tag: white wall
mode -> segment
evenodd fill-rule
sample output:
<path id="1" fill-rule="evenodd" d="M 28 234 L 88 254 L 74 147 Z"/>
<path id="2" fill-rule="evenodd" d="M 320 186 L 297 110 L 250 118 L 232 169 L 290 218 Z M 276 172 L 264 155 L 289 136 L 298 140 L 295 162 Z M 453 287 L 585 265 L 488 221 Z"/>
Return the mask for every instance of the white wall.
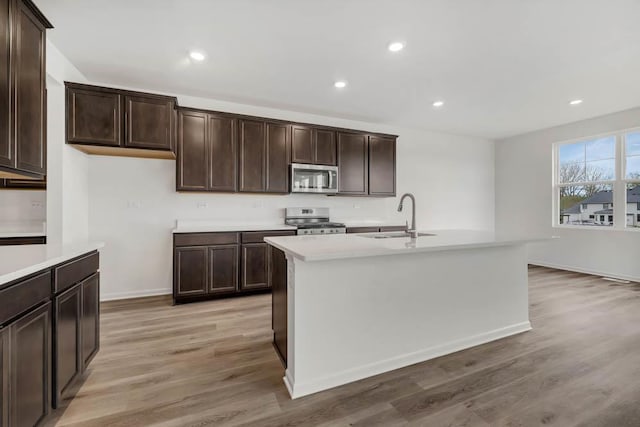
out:
<path id="1" fill-rule="evenodd" d="M 88 156 L 65 144 L 66 139 L 65 130 L 65 98 L 64 81 L 86 82 L 85 78 L 49 40 L 47 40 L 47 78 L 48 106 L 47 121 L 48 129 L 47 142 L 48 146 L 47 185 L 48 202 L 47 207 L 47 227 L 48 243 L 70 243 L 88 238 Z"/>
<path id="2" fill-rule="evenodd" d="M 532 245 L 528 256 L 531 263 L 590 273 L 640 281 L 640 232 L 628 230 L 624 231 L 596 228 L 586 230 L 552 227 L 552 153 L 555 142 L 601 134 L 640 126 L 640 108 L 639 108 L 517 136 L 496 142 L 496 231 L 509 233 L 526 231 L 533 234 L 556 235 L 562 238 L 547 244 Z"/>
<path id="3" fill-rule="evenodd" d="M 41 222 L 46 221 L 46 192 L 38 190 L 0 190 L 0 223 Z"/>
<path id="4" fill-rule="evenodd" d="M 175 161 L 94 156 L 89 156 L 89 234 L 91 240 L 105 241 L 106 247 L 101 251 L 102 299 L 109 299 L 171 293 L 172 279 L 172 230 L 176 219 L 199 219 L 283 222 L 283 208 L 290 206 L 329 206 L 333 217 L 340 220 L 391 219 L 403 224 L 410 212 L 396 213 L 397 198 L 354 198 L 301 195 L 185 194 L 175 192 Z M 180 105 L 357 129 L 398 134 L 397 163 L 397 193 L 413 192 L 418 200 L 418 228 L 448 228 L 493 229 L 494 211 L 494 146 L 492 141 L 415 130 L 395 128 L 380 125 L 183 96 L 178 96 Z M 206 202 L 207 208 L 198 208 L 201 202 Z"/>

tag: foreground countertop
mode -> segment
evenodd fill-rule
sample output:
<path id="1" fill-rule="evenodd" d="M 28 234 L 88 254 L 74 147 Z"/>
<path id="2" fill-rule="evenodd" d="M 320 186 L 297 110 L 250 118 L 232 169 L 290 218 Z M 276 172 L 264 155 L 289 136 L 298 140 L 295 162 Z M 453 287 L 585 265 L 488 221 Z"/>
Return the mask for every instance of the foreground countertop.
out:
<path id="1" fill-rule="evenodd" d="M 0 246 L 0 287 L 5 284 L 64 262 L 89 252 L 102 248 L 105 244 L 98 242 L 83 242 L 63 246 L 58 244 L 32 245 L 4 246 Z"/>
<path id="2" fill-rule="evenodd" d="M 321 261 L 374 256 L 396 255 L 414 253 L 490 247 L 546 241 L 555 238 L 551 236 L 501 236 L 491 232 L 467 230 L 426 230 L 421 232 L 436 234 L 432 236 L 423 236 L 414 240 L 407 237 L 380 239 L 366 238 L 364 234 L 319 235 L 301 236 L 267 237 L 265 241 L 295 258 L 305 261 Z"/>

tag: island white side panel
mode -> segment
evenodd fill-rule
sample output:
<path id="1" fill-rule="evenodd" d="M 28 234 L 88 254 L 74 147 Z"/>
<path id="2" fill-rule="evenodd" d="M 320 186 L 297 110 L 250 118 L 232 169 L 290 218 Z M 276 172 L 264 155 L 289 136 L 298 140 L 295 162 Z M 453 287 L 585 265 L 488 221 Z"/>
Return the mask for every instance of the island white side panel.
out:
<path id="1" fill-rule="evenodd" d="M 303 262 L 296 259 L 289 275 L 289 335 L 288 367 L 285 381 L 293 398 L 299 397 L 525 331 L 529 330 L 526 251 L 523 244 L 499 247 L 317 262 Z"/>

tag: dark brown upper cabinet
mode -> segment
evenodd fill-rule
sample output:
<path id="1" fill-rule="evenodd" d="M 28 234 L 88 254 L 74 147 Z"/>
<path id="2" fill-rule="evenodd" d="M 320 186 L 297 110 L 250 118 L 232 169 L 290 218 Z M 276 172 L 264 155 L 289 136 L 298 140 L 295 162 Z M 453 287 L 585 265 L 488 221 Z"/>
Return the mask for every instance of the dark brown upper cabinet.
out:
<path id="1" fill-rule="evenodd" d="M 132 96 L 125 96 L 125 125 L 126 133 L 124 143 L 125 147 L 170 151 L 174 151 L 173 124 L 173 112 L 175 108 L 175 101 L 171 99 L 154 97 Z"/>
<path id="2" fill-rule="evenodd" d="M 175 159 L 176 119 L 175 109 L 177 103 L 176 98 L 166 96 L 67 82 L 66 87 L 67 143 L 84 152 L 90 154 L 153 158 Z"/>
<path id="3" fill-rule="evenodd" d="M 178 139 L 177 172 L 177 190 L 182 191 L 206 191 L 209 187 L 209 164 L 208 160 L 209 150 L 209 145 L 207 141 L 207 128 L 208 116 L 206 113 L 187 111 L 180 111 L 178 114 Z"/>
<path id="4" fill-rule="evenodd" d="M 121 115 L 122 97 L 119 93 L 94 89 L 88 90 L 67 85 L 67 143 L 90 144 L 115 147 L 120 147 L 122 143 L 121 121 L 118 119 Z"/>
<path id="5" fill-rule="evenodd" d="M 266 122 L 266 186 L 265 191 L 271 193 L 287 193 L 289 190 L 289 180 L 290 146 L 289 136 L 290 126 L 286 124 L 278 123 L 272 123 Z"/>
<path id="6" fill-rule="evenodd" d="M 369 136 L 369 194 L 373 196 L 396 196 L 396 142 L 395 138 L 387 137 Z"/>
<path id="7" fill-rule="evenodd" d="M 266 188 L 265 160 L 267 151 L 266 148 L 265 125 L 264 121 L 244 120 L 239 120 L 239 168 L 240 186 L 239 190 L 243 192 L 264 192 Z"/>
<path id="8" fill-rule="evenodd" d="M 53 27 L 30 0 L 0 0 L 0 178 L 38 178 L 46 175 L 46 29 Z"/>
<path id="9" fill-rule="evenodd" d="M 336 142 L 335 131 L 326 129 L 294 124 L 291 131 L 291 155 L 293 163 L 315 164 L 326 165 L 336 165 Z"/>
<path id="10" fill-rule="evenodd" d="M 231 116 L 184 109 L 178 112 L 178 123 L 177 190 L 182 191 L 236 192 L 238 187 L 238 155 L 237 120 Z"/>
<path id="11" fill-rule="evenodd" d="M 209 114 L 208 119 L 209 124 L 208 131 L 209 157 L 210 157 L 209 168 L 209 191 L 228 191 L 232 192 L 237 191 L 237 159 L 238 155 L 237 128 L 237 120 L 228 116 Z"/>
<path id="12" fill-rule="evenodd" d="M 286 124 L 244 119 L 240 119 L 239 124 L 239 192 L 255 192 L 288 193 L 288 169 L 290 153 L 290 143 L 289 138 L 290 126 Z"/>
<path id="13" fill-rule="evenodd" d="M 315 164 L 326 165 L 330 165 L 334 166 L 337 165 L 337 159 L 336 154 L 337 150 L 336 145 L 336 132 L 331 130 L 316 128 L 313 133 L 314 139 L 314 146 Z"/>
<path id="14" fill-rule="evenodd" d="M 369 195 L 368 153 L 368 135 L 359 133 L 338 132 L 337 138 L 339 177 L 339 194 L 350 195 Z"/>

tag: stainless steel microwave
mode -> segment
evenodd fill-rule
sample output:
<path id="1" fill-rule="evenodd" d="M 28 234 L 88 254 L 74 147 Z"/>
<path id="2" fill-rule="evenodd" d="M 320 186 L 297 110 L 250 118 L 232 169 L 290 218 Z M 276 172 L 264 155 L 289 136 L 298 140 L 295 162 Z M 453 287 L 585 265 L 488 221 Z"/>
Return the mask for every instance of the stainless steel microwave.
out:
<path id="1" fill-rule="evenodd" d="M 334 166 L 314 165 L 293 163 L 291 166 L 291 193 L 323 193 L 334 194 L 338 192 L 338 167 Z"/>

